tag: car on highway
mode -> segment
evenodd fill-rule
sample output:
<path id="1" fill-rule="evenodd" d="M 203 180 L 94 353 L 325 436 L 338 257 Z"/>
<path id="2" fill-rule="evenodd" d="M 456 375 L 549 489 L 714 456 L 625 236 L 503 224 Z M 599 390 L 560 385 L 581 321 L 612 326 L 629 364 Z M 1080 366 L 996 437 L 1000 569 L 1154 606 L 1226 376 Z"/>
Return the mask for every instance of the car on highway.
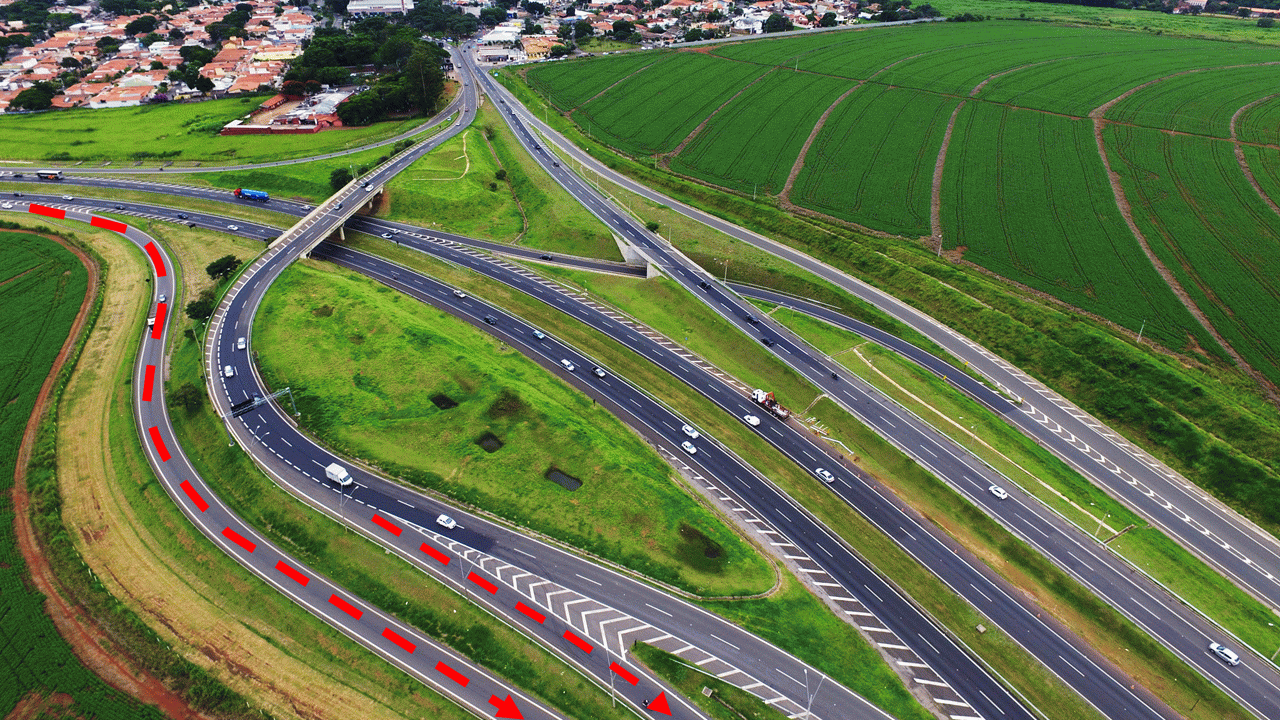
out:
<path id="1" fill-rule="evenodd" d="M 754 427 L 758 427 L 760 424 L 760 418 L 757 416 L 748 414 L 743 416 L 743 420 L 748 424 Z"/>
<path id="2" fill-rule="evenodd" d="M 15 197 L 21 197 L 24 195 L 20 192 L 14 192 L 13 195 Z"/>
<path id="3" fill-rule="evenodd" d="M 836 480 L 833 474 L 823 468 L 820 467 L 815 469 L 815 474 L 827 483 L 832 483 Z"/>
<path id="4" fill-rule="evenodd" d="M 568 371 L 573 372 L 576 370 L 576 366 L 572 362 L 567 359 L 562 359 L 560 362 L 562 366 L 568 370 Z"/>
<path id="5" fill-rule="evenodd" d="M 744 317 L 744 319 L 747 323 L 755 325 L 759 324 L 759 320 L 753 315 L 749 314 Z"/>
<path id="6" fill-rule="evenodd" d="M 1209 644 L 1209 649 L 1224 662 L 1232 666 L 1238 666 L 1241 661 L 1237 653 L 1215 642 Z"/>
<path id="7" fill-rule="evenodd" d="M 710 290 L 710 285 L 707 281 L 703 280 L 698 282 L 698 287 L 705 290 Z"/>
<path id="8" fill-rule="evenodd" d="M 383 232 L 385 233 L 381 233 L 380 237 L 384 239 L 392 239 L 392 236 L 393 237 L 391 233 Z"/>
<path id="9" fill-rule="evenodd" d="M 119 210 L 123 210 L 125 209 L 123 205 L 119 204 L 115 204 L 113 209 Z"/>
<path id="10" fill-rule="evenodd" d="M 694 428 L 687 424 L 683 424 L 681 430 L 682 432 L 691 439 L 697 440 L 700 436 L 699 432 Z"/>
<path id="11" fill-rule="evenodd" d="M 158 297 L 157 302 L 160 303 L 166 303 L 167 301 L 167 294 L 161 293 Z"/>
<path id="12" fill-rule="evenodd" d="M 561 165 L 557 162 L 559 161 L 553 161 L 553 166 L 558 168 Z"/>
<path id="13" fill-rule="evenodd" d="M 238 337 L 236 343 L 236 349 L 243 352 L 246 348 L 246 337 Z"/>
<path id="14" fill-rule="evenodd" d="M 240 229 L 239 226 L 235 225 L 229 225 L 228 224 L 227 229 L 233 231 L 237 231 Z"/>
<path id="15" fill-rule="evenodd" d="M 70 201 L 74 200 L 75 199 L 73 196 L 69 195 L 65 195 L 61 196 L 63 200 Z"/>
<path id="16" fill-rule="evenodd" d="M 761 342 L 764 346 L 768 347 L 772 347 L 775 343 L 773 340 L 767 337 L 762 337 Z"/>
<path id="17" fill-rule="evenodd" d="M 12 202 L 7 201 L 2 204 L 0 204 L 0 208 L 7 209 L 12 209 L 14 206 Z"/>
<path id="18" fill-rule="evenodd" d="M 445 514 L 440 514 L 436 519 L 437 524 L 446 529 L 452 529 L 457 526 L 457 522 L 449 516 Z"/>
<path id="19" fill-rule="evenodd" d="M 540 340 L 544 340 L 546 337 L 545 333 L 535 329 L 532 334 L 536 339 Z"/>
<path id="20" fill-rule="evenodd" d="M 464 299 L 468 296 L 460 290 L 455 289 L 451 292 L 454 296 L 461 299 Z"/>
<path id="21" fill-rule="evenodd" d="M 592 372 L 596 377 L 600 378 L 604 378 L 608 375 L 603 369 L 598 366 L 593 366 Z"/>
<path id="22" fill-rule="evenodd" d="M 188 219 L 188 215 L 184 213 L 180 213 L 176 216 L 180 219 L 184 219 L 182 220 Z"/>
<path id="23" fill-rule="evenodd" d="M 553 259 L 551 255 L 543 254 L 539 256 L 539 259 L 549 261 Z"/>
<path id="24" fill-rule="evenodd" d="M 998 485 L 991 485 L 989 488 L 989 492 L 999 500 L 1006 500 L 1009 496 L 1008 492 Z"/>
<path id="25" fill-rule="evenodd" d="M 492 325 L 496 325 L 497 321 L 495 317 L 489 315 L 485 315 L 483 319 L 486 324 Z"/>
<path id="26" fill-rule="evenodd" d="M 223 376 L 229 378 L 235 376 L 235 368 L 231 365 L 225 365 L 223 371 Z"/>
<path id="27" fill-rule="evenodd" d="M 697 453 L 697 448 L 689 441 L 685 441 L 681 443 L 681 448 L 687 453 L 693 455 Z"/>

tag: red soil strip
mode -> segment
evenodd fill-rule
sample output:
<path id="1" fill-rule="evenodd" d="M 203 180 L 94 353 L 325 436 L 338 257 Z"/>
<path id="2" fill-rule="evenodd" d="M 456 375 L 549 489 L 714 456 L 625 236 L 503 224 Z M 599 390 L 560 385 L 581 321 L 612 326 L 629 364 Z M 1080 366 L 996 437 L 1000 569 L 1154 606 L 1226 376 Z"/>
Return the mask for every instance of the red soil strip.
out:
<path id="1" fill-rule="evenodd" d="M 1154 253 L 1149 243 L 1133 219 L 1132 208 L 1125 196 L 1120 178 L 1111 165 L 1105 149 L 1103 134 L 1105 123 L 1103 116 L 1114 105 L 1142 89 L 1166 79 L 1160 78 L 1135 87 L 1090 112 L 1094 125 L 1095 142 L 1119 210 L 1127 225 L 1145 255 L 1178 299 L 1208 334 L 1220 344 L 1238 366 L 1248 373 L 1264 388 L 1272 388 L 1269 383 L 1243 359 L 1216 329 L 1169 270 Z M 1191 70 L 1169 76 L 1185 75 L 1201 70 Z"/>
<path id="2" fill-rule="evenodd" d="M 843 102 L 848 96 L 864 85 L 866 81 L 860 81 L 830 104 L 818 120 L 802 147 L 785 182 L 779 197 L 783 203 L 790 204 L 790 196 L 795 180 L 802 169 L 810 147 L 824 126 L 829 116 L 839 104 Z"/>
<path id="3" fill-rule="evenodd" d="M 704 130 L 708 123 L 713 119 L 727 106 L 756 84 L 763 80 L 779 68 L 775 66 L 764 72 L 750 83 L 742 88 L 718 107 L 697 126 L 671 151 L 663 155 L 662 163 L 664 167 L 668 165 L 670 159 L 680 154 L 691 141 Z"/>
<path id="4" fill-rule="evenodd" d="M 77 256 L 88 272 L 87 290 L 70 332 L 41 387 L 18 452 L 13 497 L 15 512 L 15 529 L 20 550 L 29 569 L 35 588 L 46 596 L 45 608 L 63 638 L 86 667 L 114 687 L 160 709 L 175 720 L 209 720 L 206 716 L 197 713 L 181 698 L 167 689 L 159 679 L 126 662 L 124 652 L 89 617 L 82 607 L 66 599 L 59 591 L 58 581 L 40 547 L 29 514 L 30 499 L 26 487 L 26 471 L 40 422 L 46 410 L 53 384 L 84 329 L 101 277 L 101 268 L 89 255 L 56 237 L 49 236 Z"/>
<path id="5" fill-rule="evenodd" d="M 937 249 L 940 256 L 942 249 L 942 230 L 940 216 L 940 199 L 942 182 L 946 156 L 952 136 L 955 123 L 959 113 L 967 101 L 960 101 L 950 117 L 936 160 L 931 191 L 930 214 L 932 239 L 936 242 Z M 987 82 L 985 80 L 974 89 L 974 94 Z"/>
<path id="6" fill-rule="evenodd" d="M 1280 94 L 1273 94 L 1259 99 L 1240 108 L 1234 113 L 1230 121 L 1230 136 L 1233 143 L 1233 148 L 1238 164 L 1250 184 L 1260 197 L 1276 214 L 1280 216 L 1280 208 L 1261 188 L 1250 168 L 1244 156 L 1241 144 L 1238 140 L 1237 125 L 1238 118 L 1245 112 L 1253 107 L 1276 97 Z"/>

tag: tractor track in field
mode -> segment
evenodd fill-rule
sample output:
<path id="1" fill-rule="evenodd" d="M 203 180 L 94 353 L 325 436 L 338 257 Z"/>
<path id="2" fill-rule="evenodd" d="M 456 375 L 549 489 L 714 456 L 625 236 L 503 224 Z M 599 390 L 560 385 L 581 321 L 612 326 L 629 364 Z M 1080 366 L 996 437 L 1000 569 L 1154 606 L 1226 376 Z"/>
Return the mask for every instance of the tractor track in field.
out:
<path id="1" fill-rule="evenodd" d="M 1231 139 L 1233 143 L 1233 151 L 1241 170 L 1252 187 L 1273 212 L 1280 216 L 1280 208 L 1261 187 L 1248 164 L 1242 149 L 1242 145 L 1239 141 L 1237 131 L 1237 122 L 1240 116 L 1250 109 L 1262 103 L 1277 97 L 1280 93 L 1276 93 L 1261 98 L 1243 106 L 1234 113 L 1229 124 Z"/>

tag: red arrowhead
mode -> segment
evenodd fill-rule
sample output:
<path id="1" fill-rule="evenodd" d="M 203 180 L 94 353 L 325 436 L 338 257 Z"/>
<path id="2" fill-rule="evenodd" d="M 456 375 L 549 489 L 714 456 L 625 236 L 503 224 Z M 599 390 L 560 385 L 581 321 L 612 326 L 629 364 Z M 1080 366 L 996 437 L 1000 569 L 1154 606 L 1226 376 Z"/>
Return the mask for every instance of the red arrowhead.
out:
<path id="1" fill-rule="evenodd" d="M 515 703 L 509 694 L 505 699 L 500 699 L 495 695 L 490 696 L 489 703 L 497 708 L 496 718 L 509 718 L 515 720 L 523 720 L 523 716 L 518 709 Z"/>
<path id="2" fill-rule="evenodd" d="M 661 713 L 669 716 L 672 714 L 665 696 L 665 691 L 648 704 L 647 708 L 657 713 Z"/>

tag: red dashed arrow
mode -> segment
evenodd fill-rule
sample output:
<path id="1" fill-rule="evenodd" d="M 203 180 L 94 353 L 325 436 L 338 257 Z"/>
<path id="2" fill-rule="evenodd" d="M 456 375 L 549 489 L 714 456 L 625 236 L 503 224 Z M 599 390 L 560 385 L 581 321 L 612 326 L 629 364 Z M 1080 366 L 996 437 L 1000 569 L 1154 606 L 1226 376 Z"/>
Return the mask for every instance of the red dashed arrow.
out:
<path id="1" fill-rule="evenodd" d="M 420 551 L 428 555 L 443 565 L 447 565 L 451 559 L 425 542 L 420 546 Z"/>
<path id="2" fill-rule="evenodd" d="M 161 255 L 153 242 L 148 242 L 145 249 L 152 262 L 158 277 L 166 277 L 166 270 Z"/>
<path id="3" fill-rule="evenodd" d="M 522 720 L 523 716 L 518 709 L 515 703 L 509 694 L 505 699 L 499 699 L 495 694 L 489 698 L 489 703 L 497 708 L 496 718 L 508 718 Z"/>
<path id="4" fill-rule="evenodd" d="M 152 398 L 153 389 L 156 366 L 148 364 L 145 369 L 144 384 L 142 398 L 143 402 L 150 402 Z"/>
<path id="5" fill-rule="evenodd" d="M 396 537 L 400 536 L 403 530 L 398 526 L 379 515 L 375 514 L 372 518 L 373 522 Z"/>

